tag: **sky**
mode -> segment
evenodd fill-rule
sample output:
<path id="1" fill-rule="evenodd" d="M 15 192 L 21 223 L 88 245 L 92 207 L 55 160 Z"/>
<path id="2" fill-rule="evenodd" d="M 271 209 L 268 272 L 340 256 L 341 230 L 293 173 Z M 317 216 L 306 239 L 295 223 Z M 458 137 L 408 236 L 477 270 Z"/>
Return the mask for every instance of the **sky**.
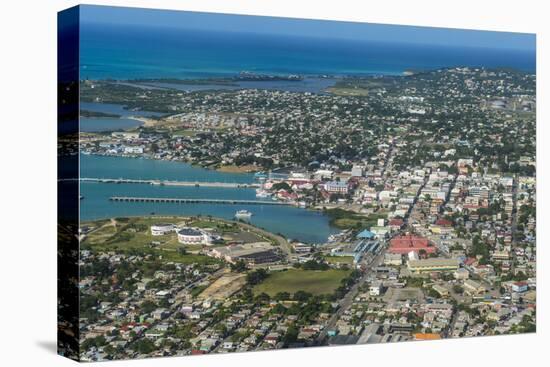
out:
<path id="1" fill-rule="evenodd" d="M 82 5 L 81 10 L 81 23 L 107 23 L 123 25 L 133 25 L 167 27 L 185 29 L 223 31 L 294 36 L 404 43 L 512 49 L 534 51 L 536 47 L 536 39 L 535 34 L 454 29 L 408 26 L 386 25 L 381 24 L 269 17 L 192 12 L 134 8 Z"/>

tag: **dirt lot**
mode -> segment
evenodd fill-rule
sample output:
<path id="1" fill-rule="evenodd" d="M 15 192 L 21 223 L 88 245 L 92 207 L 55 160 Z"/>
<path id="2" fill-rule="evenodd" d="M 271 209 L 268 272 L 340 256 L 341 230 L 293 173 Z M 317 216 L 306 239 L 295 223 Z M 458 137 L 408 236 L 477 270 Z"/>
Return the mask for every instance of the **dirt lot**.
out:
<path id="1" fill-rule="evenodd" d="M 239 290 L 245 285 L 246 281 L 246 275 L 238 273 L 229 273 L 223 275 L 219 278 L 201 293 L 198 297 L 200 299 L 205 299 L 222 300 L 226 299 Z"/>

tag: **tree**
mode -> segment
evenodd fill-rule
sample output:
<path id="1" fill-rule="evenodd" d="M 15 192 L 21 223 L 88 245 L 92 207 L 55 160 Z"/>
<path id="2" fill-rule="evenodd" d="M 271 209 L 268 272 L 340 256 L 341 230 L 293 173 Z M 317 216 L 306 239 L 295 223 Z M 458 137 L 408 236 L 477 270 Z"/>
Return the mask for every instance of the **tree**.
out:
<path id="1" fill-rule="evenodd" d="M 289 326 L 282 340 L 283 340 L 284 344 L 288 346 L 288 345 L 296 342 L 299 334 L 299 330 L 293 325 L 292 325 L 290 326 Z"/>
<path id="2" fill-rule="evenodd" d="M 280 182 L 273 185 L 272 188 L 274 191 L 278 191 L 282 189 L 288 192 L 291 192 L 292 190 L 289 184 L 285 182 Z"/>
<path id="3" fill-rule="evenodd" d="M 301 290 L 298 291 L 293 294 L 293 298 L 295 301 L 304 302 L 308 301 L 312 296 L 312 294 Z"/>
<path id="4" fill-rule="evenodd" d="M 152 301 L 148 300 L 146 300 L 142 302 L 141 307 L 141 311 L 144 313 L 150 313 L 156 309 L 158 307 L 156 303 Z"/>
<path id="5" fill-rule="evenodd" d="M 101 335 L 96 337 L 87 339 L 83 342 L 82 347 L 84 350 L 88 350 L 93 347 L 97 348 L 102 346 L 106 344 L 106 340 L 104 336 Z"/>
<path id="6" fill-rule="evenodd" d="M 282 291 L 284 292 L 279 292 L 275 295 L 274 299 L 280 301 L 285 300 L 289 300 L 290 298 L 290 294 L 291 293 L 287 292 Z"/>
<path id="7" fill-rule="evenodd" d="M 139 340 L 135 342 L 132 349 L 137 352 L 141 354 L 148 354 L 154 351 L 155 350 L 155 346 L 153 342 L 149 339 L 145 338 Z"/>
<path id="8" fill-rule="evenodd" d="M 269 276 L 265 269 L 258 269 L 256 270 L 251 272 L 247 274 L 247 283 L 250 285 L 256 285 L 260 283 Z"/>
<path id="9" fill-rule="evenodd" d="M 270 296 L 267 294 L 263 292 L 261 293 L 255 297 L 255 301 L 259 303 L 265 303 L 270 301 Z"/>
<path id="10" fill-rule="evenodd" d="M 453 291 L 458 294 L 462 294 L 464 291 L 463 287 L 457 284 L 453 286 Z"/>
<path id="11" fill-rule="evenodd" d="M 247 266 L 245 262 L 241 259 L 242 260 L 239 260 L 235 263 L 230 265 L 231 270 L 235 272 L 243 272 L 247 270 Z"/>

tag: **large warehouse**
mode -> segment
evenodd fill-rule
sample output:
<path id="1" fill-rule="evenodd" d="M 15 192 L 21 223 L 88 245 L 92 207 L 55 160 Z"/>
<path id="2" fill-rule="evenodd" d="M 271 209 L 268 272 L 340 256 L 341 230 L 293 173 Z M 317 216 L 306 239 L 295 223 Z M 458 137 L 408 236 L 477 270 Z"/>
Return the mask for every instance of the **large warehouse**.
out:
<path id="1" fill-rule="evenodd" d="M 389 253 L 398 254 L 407 254 L 411 252 L 416 252 L 417 254 L 422 251 L 423 251 L 427 254 L 435 253 L 437 248 L 429 243 L 428 239 L 421 237 L 412 235 L 408 235 L 400 236 L 393 238 L 390 242 L 390 246 L 388 250 Z"/>
<path id="2" fill-rule="evenodd" d="M 210 252 L 209 255 L 226 261 L 232 263 L 242 260 L 251 265 L 274 263 L 280 261 L 282 258 L 279 249 L 266 242 L 259 242 L 255 243 L 250 243 L 238 245 L 233 245 L 213 248 Z"/>
<path id="3" fill-rule="evenodd" d="M 458 259 L 436 258 L 428 258 L 430 259 L 412 260 L 408 260 L 408 267 L 411 272 L 416 273 L 426 273 L 437 272 L 450 271 L 452 272 L 458 270 L 460 263 Z"/>

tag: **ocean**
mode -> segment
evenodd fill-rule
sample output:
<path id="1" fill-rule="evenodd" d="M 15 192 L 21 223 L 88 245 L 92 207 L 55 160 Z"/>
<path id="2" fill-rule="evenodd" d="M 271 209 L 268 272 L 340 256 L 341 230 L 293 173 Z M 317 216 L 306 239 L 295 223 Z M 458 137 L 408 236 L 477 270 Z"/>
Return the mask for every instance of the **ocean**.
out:
<path id="1" fill-rule="evenodd" d="M 189 30 L 140 26 L 89 23 L 83 22 L 81 26 L 81 79 L 187 78 L 231 77 L 243 71 L 276 75 L 298 74 L 308 76 L 329 75 L 333 76 L 385 74 L 398 75 L 409 69 L 418 70 L 429 70 L 446 67 L 461 66 L 506 67 L 535 72 L 535 52 L 507 49 L 502 44 L 489 48 L 438 46 L 407 43 L 383 43 L 368 41 L 324 39 L 311 37 L 266 35 L 262 34 Z"/>

